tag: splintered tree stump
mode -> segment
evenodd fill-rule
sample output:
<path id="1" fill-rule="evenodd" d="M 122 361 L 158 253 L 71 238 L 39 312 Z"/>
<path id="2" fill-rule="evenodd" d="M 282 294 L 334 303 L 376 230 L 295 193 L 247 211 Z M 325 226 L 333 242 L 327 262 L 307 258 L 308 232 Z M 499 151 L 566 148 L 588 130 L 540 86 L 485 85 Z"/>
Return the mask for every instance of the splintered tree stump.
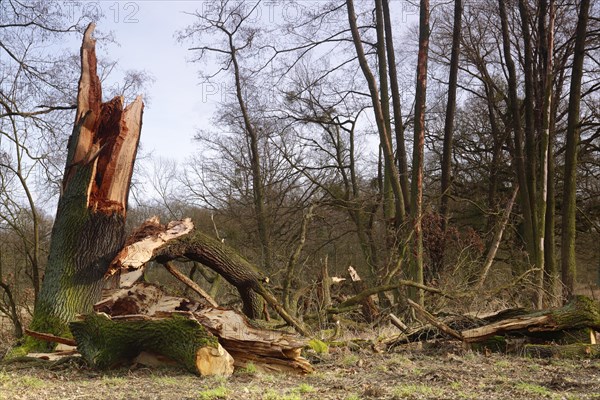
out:
<path id="1" fill-rule="evenodd" d="M 77 343 L 78 350 L 89 364 L 99 369 L 107 369 L 132 360 L 143 351 L 157 353 L 175 360 L 191 372 L 200 375 L 231 375 L 233 371 L 233 359 L 221 346 L 216 337 L 194 319 L 175 314 L 167 318 L 157 319 L 145 316 L 130 316 L 112 320 L 107 314 L 97 313 L 82 316 L 77 320 L 70 323 L 70 328 Z"/>
<path id="2" fill-rule="evenodd" d="M 130 184 L 141 131 L 143 104 L 141 97 L 125 107 L 123 97 L 119 96 L 103 103 L 101 83 L 97 71 L 97 62 L 93 35 L 94 27 L 93 23 L 86 29 L 81 48 L 81 73 L 78 87 L 77 108 L 73 130 L 68 143 L 68 151 L 56 216 L 52 231 L 48 262 L 41 290 L 36 303 L 31 330 L 63 336 L 68 333 L 68 324 L 78 314 L 91 313 L 93 305 L 101 298 L 104 275 L 110 262 L 124 243 L 125 222 Z M 37 348 L 48 350 L 46 344 L 29 343 L 23 347 L 31 349 Z"/>
<path id="3" fill-rule="evenodd" d="M 155 319 L 163 318 L 170 319 L 174 315 L 181 315 L 194 320 L 201 325 L 211 334 L 215 336 L 226 351 L 233 357 L 235 366 L 242 368 L 251 363 L 259 370 L 297 373 L 304 374 L 314 370 L 309 362 L 301 356 L 301 351 L 305 344 L 304 340 L 295 335 L 280 331 L 261 328 L 252 323 L 242 314 L 234 310 L 216 307 L 182 298 L 165 295 L 157 286 L 145 283 L 137 283 L 131 287 L 118 290 L 105 291 L 105 298 L 94 307 L 97 312 L 109 315 L 115 320 L 140 314 Z"/>

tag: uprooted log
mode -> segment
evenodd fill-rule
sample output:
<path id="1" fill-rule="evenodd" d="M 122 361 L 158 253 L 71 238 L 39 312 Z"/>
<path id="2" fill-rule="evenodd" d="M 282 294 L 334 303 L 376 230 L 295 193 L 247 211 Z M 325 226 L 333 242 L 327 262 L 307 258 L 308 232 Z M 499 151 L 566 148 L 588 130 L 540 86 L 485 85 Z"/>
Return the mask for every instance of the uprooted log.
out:
<path id="1" fill-rule="evenodd" d="M 273 295 L 265 286 L 268 281 L 267 277 L 260 273 L 258 269 L 241 256 L 233 249 L 205 234 L 198 230 L 194 229 L 191 220 L 175 221 L 166 226 L 161 225 L 157 219 L 145 221 L 141 229 L 134 233 L 128 243 L 112 262 L 107 273 L 107 277 L 124 272 L 134 272 L 139 273 L 149 261 L 155 261 L 162 264 L 166 264 L 174 260 L 186 259 L 199 262 L 217 272 L 238 290 L 243 304 L 243 313 L 251 319 L 259 319 L 263 311 L 263 298 L 289 324 L 304 336 L 309 336 L 306 328 L 298 321 L 289 315 Z M 177 230 L 178 234 L 167 236 L 167 232 Z M 186 228 L 177 228 L 182 224 Z"/>
<path id="2" fill-rule="evenodd" d="M 475 350 L 483 349 L 493 351 L 509 352 L 539 357 L 561 356 L 568 357 L 596 357 L 598 351 L 595 339 L 595 332 L 600 328 L 600 303 L 583 296 L 576 296 L 571 302 L 561 308 L 526 313 L 523 309 L 511 309 L 483 318 L 468 316 L 452 316 L 441 319 L 429 314 L 422 316 L 431 324 L 415 330 L 404 333 L 385 342 L 387 346 L 392 347 L 406 343 L 451 337 L 461 340 Z"/>
<path id="3" fill-rule="evenodd" d="M 588 359 L 600 359 L 600 345 L 596 344 L 576 343 L 563 345 L 551 345 L 528 344 L 524 346 L 523 351 L 525 356 L 536 358 L 554 358 L 577 359 L 583 358 Z"/>
<path id="4" fill-rule="evenodd" d="M 214 348 L 214 342 L 209 339 L 212 335 L 233 358 L 235 367 L 245 367 L 251 362 L 258 370 L 306 373 L 312 371 L 312 367 L 300 354 L 305 343 L 297 337 L 285 332 L 261 328 L 250 321 L 243 315 L 234 310 L 211 306 L 181 298 L 166 295 L 156 286 L 143 283 L 138 283 L 129 288 L 107 291 L 104 299 L 95 306 L 96 312 L 111 318 L 110 326 L 117 327 L 112 330 L 129 332 L 119 337 L 130 346 L 122 346 L 117 337 L 111 337 L 110 341 L 101 335 L 81 336 L 78 332 L 84 331 L 81 326 L 81 321 L 75 322 L 73 333 L 80 347 L 84 339 L 92 351 L 81 351 L 85 358 L 91 358 L 93 364 L 99 367 L 109 366 L 110 362 L 97 365 L 94 358 L 100 349 L 106 348 L 107 358 L 112 362 L 120 359 L 116 355 L 134 357 L 142 350 L 149 350 L 175 359 L 191 371 L 201 374 L 207 374 L 192 365 L 189 361 L 202 345 Z M 187 334 L 197 338 L 198 346 L 189 347 L 183 339 L 168 335 L 177 324 L 194 327 L 194 331 Z M 172 342 L 168 348 L 158 348 L 153 343 L 157 337 Z M 118 351 L 114 352 L 113 348 L 133 348 L 133 353 L 122 354 Z M 92 329 L 98 318 L 94 317 L 82 323 L 93 326 L 85 329 Z M 161 328 L 145 328 L 149 320 Z M 132 325 L 129 321 L 137 321 L 141 318 L 143 322 Z M 164 331 L 167 336 L 157 336 L 159 331 Z"/>
<path id="5" fill-rule="evenodd" d="M 132 315 L 114 319 L 103 313 L 83 315 L 77 320 L 70 323 L 70 328 L 76 340 L 78 350 L 89 364 L 100 369 L 110 368 L 125 362 L 131 361 L 143 351 L 157 353 L 171 358 L 178 362 L 191 372 L 201 375 L 231 375 L 233 371 L 233 359 L 220 345 L 217 338 L 190 315 L 173 314 L 167 318 L 155 318 L 143 315 Z"/>
<path id="6" fill-rule="evenodd" d="M 508 334 L 522 336 L 528 336 L 540 339 L 552 340 L 565 331 L 575 331 L 583 329 L 589 329 L 600 330 L 600 306 L 597 302 L 584 296 L 576 296 L 568 304 L 561 308 L 541 311 L 499 321 L 473 329 L 465 330 L 461 333 L 465 342 L 470 343 L 483 341 L 493 336 Z"/>

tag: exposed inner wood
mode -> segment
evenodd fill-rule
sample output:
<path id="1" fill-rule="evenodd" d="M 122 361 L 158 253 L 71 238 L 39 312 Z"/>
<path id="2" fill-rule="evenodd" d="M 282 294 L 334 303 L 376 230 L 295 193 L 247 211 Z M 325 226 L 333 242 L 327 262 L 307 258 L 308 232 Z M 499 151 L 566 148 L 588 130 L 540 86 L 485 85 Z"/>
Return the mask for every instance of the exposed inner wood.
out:
<path id="1" fill-rule="evenodd" d="M 127 200 L 133 168 L 141 131 L 143 107 L 143 100 L 139 97 L 124 109 L 124 98 L 118 96 L 107 102 L 102 103 L 102 92 L 100 80 L 96 72 L 97 66 L 95 47 L 95 41 L 92 37 L 95 26 L 92 22 L 86 29 L 81 49 L 82 70 L 79 82 L 75 128 L 69 144 L 69 155 L 63 183 L 64 188 L 71 183 L 77 169 L 82 167 L 91 168 L 92 174 L 88 182 L 87 205 L 89 209 L 107 214 L 118 213 L 124 215 L 127 208 Z"/>
<path id="2" fill-rule="evenodd" d="M 181 315 L 193 319 L 215 336 L 226 351 L 232 356 L 236 367 L 245 367 L 249 361 L 261 370 L 306 373 L 312 371 L 311 365 L 300 354 L 305 342 L 301 338 L 285 332 L 261 328 L 253 324 L 243 315 L 236 311 L 219 307 L 215 308 L 183 298 L 165 295 L 158 287 L 143 283 L 137 283 L 132 287 L 105 292 L 105 298 L 95 306 L 95 311 L 110 315 L 113 320 L 117 321 L 122 318 L 128 319 L 132 317 L 158 319 L 170 318 L 174 315 Z"/>

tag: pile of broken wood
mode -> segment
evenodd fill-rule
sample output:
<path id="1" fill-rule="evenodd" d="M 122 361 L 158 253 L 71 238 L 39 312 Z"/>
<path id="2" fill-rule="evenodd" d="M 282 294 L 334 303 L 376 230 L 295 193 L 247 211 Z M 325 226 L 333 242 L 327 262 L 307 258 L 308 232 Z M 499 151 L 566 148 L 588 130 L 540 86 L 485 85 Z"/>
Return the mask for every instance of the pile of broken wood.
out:
<path id="1" fill-rule="evenodd" d="M 389 347 L 394 347 L 409 343 L 448 338 L 461 340 L 467 347 L 485 352 L 497 351 L 535 357 L 592 358 L 600 358 L 600 347 L 597 343 L 600 326 L 600 303 L 584 296 L 576 296 L 564 307 L 548 310 L 530 311 L 523 309 L 509 309 L 485 317 L 463 316 L 451 316 L 444 318 L 435 317 L 417 304 L 409 301 L 416 314 L 426 325 L 418 329 L 410 330 L 392 314 L 391 320 L 403 333 L 396 337 L 388 339 L 384 343 Z"/>
<path id="2" fill-rule="evenodd" d="M 199 375 L 231 375 L 235 367 L 243 368 L 251 364 L 258 370 L 306 373 L 313 371 L 311 364 L 300 354 L 307 342 L 300 336 L 259 326 L 245 315 L 259 294 L 291 326 L 304 335 L 308 336 L 303 325 L 288 314 L 264 285 L 264 278 L 244 260 L 228 254 L 226 246 L 197 231 L 189 219 L 173 222 L 163 227 L 156 218 L 147 221 L 134 233 L 109 267 L 106 277 L 118 282 L 113 290 L 105 290 L 102 301 L 95 305 L 95 313 L 84 315 L 70 324 L 74 341 L 28 332 L 32 336 L 77 346 L 77 350 L 90 365 L 99 368 L 109 368 L 125 363 L 159 364 L 176 363 Z M 391 319 L 404 333 L 383 342 L 389 348 L 411 342 L 450 337 L 461 341 L 472 348 L 487 351 L 513 351 L 532 356 L 599 357 L 600 351 L 595 341 L 595 331 L 600 331 L 600 304 L 588 298 L 576 297 L 563 308 L 528 313 L 522 310 L 506 311 L 486 318 L 458 317 L 443 320 L 432 315 L 417 304 L 408 301 L 417 314 L 429 326 L 411 331 L 396 318 Z M 244 303 L 244 313 L 222 307 L 194 282 L 179 271 L 170 261 L 182 258 L 192 259 L 212 268 L 238 289 Z M 200 301 L 170 296 L 154 285 L 138 282 L 149 261 L 157 261 L 200 296 Z M 388 290 L 413 283 L 400 281 L 400 284 L 364 290 L 326 313 L 336 314 L 346 308 L 357 307 L 380 290 Z M 440 291 L 427 287 L 436 294 Z"/>
<path id="3" fill-rule="evenodd" d="M 176 277 L 186 284 L 201 297 L 200 301 L 166 295 L 159 286 L 138 282 L 148 261 L 154 260 L 159 252 L 180 239 L 199 234 L 189 219 L 173 222 L 165 226 L 161 225 L 157 219 L 149 219 L 130 238 L 123 249 L 113 261 L 106 275 L 107 279 L 118 280 L 117 288 L 104 291 L 102 300 L 94 306 L 95 313 L 80 316 L 69 325 L 74 340 L 28 331 L 29 335 L 45 340 L 57 342 L 73 346 L 91 366 L 102 369 L 114 367 L 126 363 L 139 363 L 149 365 L 176 363 L 199 375 L 231 375 L 235 367 L 243 368 L 251 364 L 258 371 L 305 373 L 311 372 L 313 368 L 307 360 L 300 355 L 306 343 L 303 338 L 287 332 L 260 327 L 238 311 L 221 307 L 205 291 L 179 271 L 167 259 L 161 263 Z M 218 252 L 219 248 L 205 249 L 207 253 Z M 243 270 L 239 273 L 246 273 L 254 279 L 252 272 Z M 61 355 L 74 354 L 72 349 Z M 254 289 L 259 290 L 258 284 L 252 284 Z"/>

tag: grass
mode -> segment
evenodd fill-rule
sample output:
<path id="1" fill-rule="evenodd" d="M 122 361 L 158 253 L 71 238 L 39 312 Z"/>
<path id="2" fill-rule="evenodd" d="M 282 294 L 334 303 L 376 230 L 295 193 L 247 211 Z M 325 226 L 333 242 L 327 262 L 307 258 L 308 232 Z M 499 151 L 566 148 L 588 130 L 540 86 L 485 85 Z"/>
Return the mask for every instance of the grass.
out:
<path id="1" fill-rule="evenodd" d="M 311 385 L 304 383 L 299 384 L 296 388 L 292 389 L 292 392 L 295 393 L 305 394 L 314 392 L 315 390 L 315 388 Z"/>
<path id="2" fill-rule="evenodd" d="M 227 399 L 228 392 L 229 392 L 227 388 L 223 386 L 221 386 L 214 388 L 205 390 L 200 393 L 198 399 L 201 400 L 210 400 Z"/>
<path id="3" fill-rule="evenodd" d="M 22 376 L 20 380 L 21 385 L 24 387 L 32 389 L 38 389 L 42 388 L 46 385 L 45 381 L 39 378 L 30 376 Z"/>
<path id="4" fill-rule="evenodd" d="M 103 376 L 101 380 L 102 380 L 102 382 L 108 385 L 115 385 L 124 384 L 128 381 L 125 377 L 111 376 Z"/>
<path id="5" fill-rule="evenodd" d="M 341 361 L 341 364 L 346 367 L 356 365 L 358 362 L 360 358 L 357 355 L 353 354 L 348 354 L 350 355 L 346 355 Z"/>
<path id="6" fill-rule="evenodd" d="M 520 391 L 524 392 L 528 394 L 534 395 L 539 398 L 540 396 L 544 397 L 555 398 L 560 398 L 560 396 L 547 388 L 542 386 L 530 383 L 524 382 L 516 384 L 516 388 Z"/>
<path id="7" fill-rule="evenodd" d="M 294 393 L 286 394 L 280 394 L 271 389 L 270 389 L 265 392 L 265 393 L 262 399 L 265 400 L 302 400 L 302 399 L 299 395 Z"/>
<path id="8" fill-rule="evenodd" d="M 393 388 L 393 393 L 396 397 L 405 398 L 419 398 L 420 396 L 435 397 L 444 397 L 444 391 L 439 388 L 421 384 L 406 384 L 404 385 L 399 385 Z"/>
<path id="9" fill-rule="evenodd" d="M 250 363 L 247 363 L 245 367 L 238 370 L 238 373 L 245 374 L 255 374 L 258 372 L 257 368 L 253 363 L 249 362 Z"/>

